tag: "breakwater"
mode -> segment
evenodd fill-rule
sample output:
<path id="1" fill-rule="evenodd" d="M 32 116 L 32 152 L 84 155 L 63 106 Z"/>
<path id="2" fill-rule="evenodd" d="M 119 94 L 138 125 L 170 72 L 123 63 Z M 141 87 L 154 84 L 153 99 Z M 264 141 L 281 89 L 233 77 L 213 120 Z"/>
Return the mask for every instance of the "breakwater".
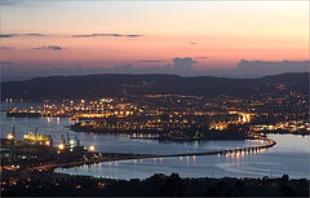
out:
<path id="1" fill-rule="evenodd" d="M 30 170 L 41 170 L 61 168 L 69 168 L 83 165 L 87 164 L 91 164 L 104 162 L 117 161 L 129 160 L 142 159 L 151 159 L 166 158 L 183 157 L 196 156 L 219 155 L 233 155 L 241 153 L 249 153 L 249 154 L 257 152 L 268 149 L 276 145 L 276 141 L 270 138 L 266 137 L 257 137 L 254 139 L 263 141 L 267 143 L 262 145 L 245 147 L 241 148 L 229 149 L 218 150 L 203 152 L 186 153 L 158 155 L 154 154 L 113 154 L 116 156 L 112 158 L 108 158 L 104 157 L 101 159 L 84 161 L 76 162 L 72 162 L 57 164 L 53 164 L 43 165 L 35 167 L 30 168 Z M 108 155 L 105 153 L 100 154 L 103 156 Z M 122 156 L 118 158 L 117 155 Z"/>

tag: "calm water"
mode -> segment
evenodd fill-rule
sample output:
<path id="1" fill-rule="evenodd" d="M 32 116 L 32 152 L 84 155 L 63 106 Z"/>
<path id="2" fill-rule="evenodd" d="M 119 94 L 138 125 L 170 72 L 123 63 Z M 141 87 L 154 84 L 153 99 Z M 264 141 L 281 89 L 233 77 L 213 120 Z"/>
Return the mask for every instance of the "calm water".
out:
<path id="1" fill-rule="evenodd" d="M 259 177 L 268 176 L 272 177 L 281 176 L 287 173 L 290 177 L 297 178 L 310 178 L 309 170 L 310 164 L 310 155 L 309 151 L 310 141 L 309 136 L 304 138 L 300 136 L 284 135 L 276 135 L 270 136 L 278 142 L 278 143 L 275 147 L 263 153 L 249 154 L 237 157 L 213 156 L 191 157 L 158 159 L 136 160 L 131 160 L 115 162 L 102 163 L 94 165 L 65 169 L 57 169 L 58 172 L 73 174 L 88 175 L 99 177 L 126 179 L 135 178 L 145 178 L 154 174 L 155 173 L 162 173 L 169 174 L 173 172 L 177 172 L 184 177 L 221 177 L 225 176 L 246 177 Z"/>
<path id="2" fill-rule="evenodd" d="M 299 178 L 304 177 L 310 178 L 310 136 L 305 137 L 289 135 L 275 135 L 270 136 L 278 142 L 275 147 L 263 153 L 249 154 L 237 157 L 213 156 L 191 157 L 158 159 L 138 160 L 132 160 L 104 163 L 67 169 L 57 169 L 58 172 L 73 174 L 88 175 L 99 177 L 126 179 L 135 178 L 144 178 L 152 175 L 155 173 L 163 173 L 168 174 L 176 172 L 185 177 L 202 177 L 206 176 L 215 177 L 231 176 L 242 177 L 281 176 L 286 173 L 291 177 Z M 155 140 L 143 140 L 131 139 L 124 135 L 104 135 L 72 132 L 67 128 L 71 123 L 69 119 L 63 118 L 59 119 L 53 118 L 7 118 L 4 112 L 0 112 L 0 121 L 1 137 L 5 137 L 15 124 L 17 136 L 21 138 L 24 133 L 34 130 L 37 125 L 39 132 L 52 135 L 56 143 L 60 141 L 60 135 L 68 132 L 70 136 L 78 135 L 83 145 L 95 145 L 97 150 L 103 152 L 118 152 L 167 154 L 193 152 L 201 152 L 210 150 L 234 148 L 260 144 L 260 141 L 211 141 L 187 143 L 169 143 L 159 142 Z M 2 108 L 8 107 L 2 104 Z"/>

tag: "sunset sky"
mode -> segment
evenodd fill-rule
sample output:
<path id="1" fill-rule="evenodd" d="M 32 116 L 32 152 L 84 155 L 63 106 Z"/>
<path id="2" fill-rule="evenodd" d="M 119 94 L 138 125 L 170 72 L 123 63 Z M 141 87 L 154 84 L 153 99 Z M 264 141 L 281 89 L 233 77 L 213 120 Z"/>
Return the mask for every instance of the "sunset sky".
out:
<path id="1" fill-rule="evenodd" d="M 129 64 L 139 67 L 169 65 L 175 57 L 189 57 L 196 61 L 195 67 L 202 69 L 212 68 L 233 67 L 242 59 L 271 61 L 294 60 L 309 60 L 309 1 L 167 1 L 150 1 L 52 1 L 5 1 L 1 2 L 1 16 L 0 61 L 18 64 L 45 64 L 54 65 L 61 64 L 67 67 L 76 64 L 90 65 L 101 67 L 111 67 L 116 65 Z"/>

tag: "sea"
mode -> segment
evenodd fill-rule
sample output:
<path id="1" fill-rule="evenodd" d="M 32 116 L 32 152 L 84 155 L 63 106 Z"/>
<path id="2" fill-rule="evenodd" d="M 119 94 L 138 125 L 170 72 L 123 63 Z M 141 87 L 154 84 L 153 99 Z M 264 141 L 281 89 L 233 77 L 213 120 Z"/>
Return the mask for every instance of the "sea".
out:
<path id="1" fill-rule="evenodd" d="M 115 179 L 123 179 L 127 180 L 136 178 L 140 179 L 144 179 L 158 173 L 162 173 L 168 175 L 172 173 L 177 173 L 182 177 L 189 177 L 193 178 L 202 177 L 212 177 L 216 178 L 227 177 L 236 177 L 240 178 L 245 177 L 260 178 L 265 176 L 272 177 L 280 177 L 285 174 L 292 178 L 306 178 L 310 179 L 310 136 L 293 135 L 285 134 L 267 135 L 278 143 L 268 150 L 228 156 L 222 155 L 195 156 L 151 159 L 127 160 L 100 163 L 70 168 L 59 168 L 54 171 L 74 175 L 83 175 Z M 152 140 L 133 139 L 127 135 L 121 134 L 101 134 L 70 131 L 69 126 L 74 123 L 68 118 L 21 118 L 7 117 L 4 110 L 9 109 L 14 106 L 24 106 L 29 107 L 36 104 L 28 103 L 1 103 L 0 122 L 1 138 L 5 138 L 7 134 L 12 131 L 14 126 L 17 138 L 22 138 L 24 134 L 37 128 L 39 133 L 52 135 L 56 146 L 61 140 L 61 136 L 69 136 L 73 138 L 77 136 L 82 144 L 86 146 L 94 145 L 97 151 L 112 153 L 160 154 L 173 154 L 201 152 L 228 149 L 232 149 L 263 144 L 261 141 L 255 140 L 198 141 L 190 142 L 176 142 Z"/>

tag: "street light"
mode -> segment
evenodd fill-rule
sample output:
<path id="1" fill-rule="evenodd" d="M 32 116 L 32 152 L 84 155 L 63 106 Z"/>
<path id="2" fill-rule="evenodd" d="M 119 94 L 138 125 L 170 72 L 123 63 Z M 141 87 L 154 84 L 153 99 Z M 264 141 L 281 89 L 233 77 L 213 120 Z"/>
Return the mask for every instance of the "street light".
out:
<path id="1" fill-rule="evenodd" d="M 59 144 L 58 147 L 59 150 L 63 150 L 65 148 L 64 144 Z"/>
<path id="2" fill-rule="evenodd" d="M 14 135 L 10 133 L 7 135 L 7 139 L 10 140 L 14 139 Z"/>
<path id="3" fill-rule="evenodd" d="M 50 141 L 46 141 L 45 144 L 45 145 L 50 146 Z"/>
<path id="4" fill-rule="evenodd" d="M 90 152 L 94 152 L 95 150 L 95 146 L 92 145 L 88 147 L 90 148 L 88 149 Z"/>
<path id="5" fill-rule="evenodd" d="M 74 140 L 70 140 L 69 143 L 70 145 L 74 145 L 75 141 L 74 143 Z"/>

